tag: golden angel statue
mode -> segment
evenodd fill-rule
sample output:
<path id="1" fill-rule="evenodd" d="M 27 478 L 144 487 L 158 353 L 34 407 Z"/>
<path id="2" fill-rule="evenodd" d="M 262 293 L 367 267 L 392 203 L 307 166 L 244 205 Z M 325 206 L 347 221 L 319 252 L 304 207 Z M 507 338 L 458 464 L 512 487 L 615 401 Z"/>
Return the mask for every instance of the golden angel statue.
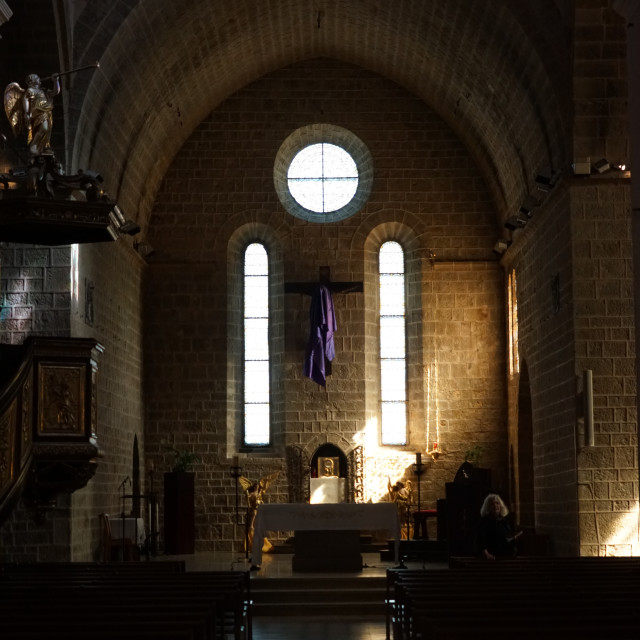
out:
<path id="1" fill-rule="evenodd" d="M 249 550 L 253 541 L 254 525 L 258 507 L 263 503 L 264 495 L 269 487 L 277 478 L 280 474 L 280 470 L 264 477 L 257 481 L 253 482 L 244 476 L 240 476 L 238 480 L 247 497 L 247 538 L 245 542 Z M 272 547 L 271 543 L 265 538 L 263 552 L 268 552 Z"/>
<path id="2" fill-rule="evenodd" d="M 33 157 L 43 155 L 54 155 L 50 145 L 53 120 L 53 98 L 60 93 L 59 74 L 52 74 L 53 86 L 49 91 L 42 88 L 40 76 L 31 73 L 26 79 L 26 89 L 23 89 L 16 81 L 5 87 L 4 98 L 5 111 L 11 125 L 12 131 L 16 135 L 26 132 L 30 155 Z"/>
<path id="3" fill-rule="evenodd" d="M 392 485 L 389 477 L 388 480 L 388 490 L 391 501 L 396 503 L 400 522 L 407 524 L 407 528 L 402 527 L 402 539 L 409 539 L 409 514 L 413 496 L 412 485 L 410 479 L 405 482 L 399 481 Z"/>

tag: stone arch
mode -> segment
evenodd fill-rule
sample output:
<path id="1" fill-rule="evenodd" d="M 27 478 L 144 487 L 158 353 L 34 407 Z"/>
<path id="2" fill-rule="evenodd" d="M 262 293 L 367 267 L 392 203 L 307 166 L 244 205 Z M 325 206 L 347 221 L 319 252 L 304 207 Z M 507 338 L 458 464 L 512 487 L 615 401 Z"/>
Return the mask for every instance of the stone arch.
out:
<path id="1" fill-rule="evenodd" d="M 71 123 L 69 137 L 74 143 L 71 169 L 90 165 L 108 177 L 107 189 L 146 231 L 155 194 L 175 153 L 207 114 L 230 95 L 266 73 L 301 60 L 325 56 L 368 68 L 398 83 L 420 98 L 449 123 L 482 168 L 502 218 L 519 206 L 534 185 L 535 172 L 542 166 L 568 164 L 570 128 L 559 105 L 569 83 L 570 66 L 560 66 L 557 60 L 571 60 L 563 20 L 557 19 L 558 7 L 550 0 L 539 11 L 529 12 L 503 0 L 471 4 L 458 0 L 442 4 L 407 2 L 393 9 L 370 3 L 350 3 L 327 9 L 320 28 L 310 17 L 306 0 L 282 0 L 276 6 L 241 0 L 223 5 L 198 1 L 190 12 L 179 11 L 170 0 L 141 0 L 132 8 L 114 7 L 94 16 L 88 7 L 77 18 L 73 28 L 79 65 L 100 58 L 101 70 L 71 95 Z M 101 37 L 85 41 L 80 34 L 85 30 L 93 33 L 99 21 Z M 537 46 L 533 34 L 543 37 L 543 44 Z M 478 66 L 478 51 L 482 51 L 483 64 Z"/>
<path id="2" fill-rule="evenodd" d="M 314 436 L 304 444 L 287 447 L 289 464 L 288 472 L 298 476 L 301 487 L 293 487 L 293 494 L 302 496 L 300 501 L 309 501 L 309 484 L 311 476 L 311 466 L 314 462 L 317 452 L 327 445 L 332 445 L 340 450 L 344 455 L 347 467 L 341 477 L 346 477 L 345 502 L 358 502 L 362 492 L 362 457 L 359 452 L 361 446 L 351 441 L 339 432 L 327 432 Z M 300 468 L 290 466 L 292 461 Z"/>

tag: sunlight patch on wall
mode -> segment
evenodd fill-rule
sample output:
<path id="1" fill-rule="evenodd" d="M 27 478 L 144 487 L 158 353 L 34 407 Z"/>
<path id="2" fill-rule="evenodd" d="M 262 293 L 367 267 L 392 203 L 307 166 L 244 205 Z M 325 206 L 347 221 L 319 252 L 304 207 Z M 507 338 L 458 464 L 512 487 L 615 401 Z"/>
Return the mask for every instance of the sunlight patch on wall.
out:
<path id="1" fill-rule="evenodd" d="M 354 445 L 363 447 L 366 474 L 364 481 L 364 502 L 379 502 L 388 500 L 388 481 L 393 484 L 399 480 L 413 479 L 411 466 L 415 461 L 415 453 L 411 451 L 398 450 L 388 446 L 380 446 L 379 441 L 379 424 L 376 417 L 372 417 L 367 422 L 365 428 L 354 436 Z"/>
<path id="2" fill-rule="evenodd" d="M 638 504 L 636 501 L 632 511 L 612 514 L 613 518 L 607 528 L 608 534 L 604 540 L 606 547 L 606 555 L 640 555 L 639 540 Z"/>

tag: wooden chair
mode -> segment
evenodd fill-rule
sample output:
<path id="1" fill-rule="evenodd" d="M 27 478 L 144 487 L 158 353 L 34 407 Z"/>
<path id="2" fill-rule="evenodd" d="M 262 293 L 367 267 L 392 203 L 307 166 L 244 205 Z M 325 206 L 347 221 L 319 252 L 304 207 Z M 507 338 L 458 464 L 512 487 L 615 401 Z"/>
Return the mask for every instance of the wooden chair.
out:
<path id="1" fill-rule="evenodd" d="M 111 528 L 109 520 L 109 516 L 104 512 L 99 515 L 102 529 L 103 547 L 103 562 L 109 562 L 115 560 L 122 560 L 129 561 L 138 559 L 136 553 L 137 549 L 133 541 L 129 538 L 113 538 L 111 532 Z"/>

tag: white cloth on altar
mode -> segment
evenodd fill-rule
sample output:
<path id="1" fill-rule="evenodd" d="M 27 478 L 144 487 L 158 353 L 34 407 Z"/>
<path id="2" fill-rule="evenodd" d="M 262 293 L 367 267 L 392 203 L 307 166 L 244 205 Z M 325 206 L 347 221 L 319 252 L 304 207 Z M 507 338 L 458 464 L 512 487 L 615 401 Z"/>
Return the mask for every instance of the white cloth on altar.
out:
<path id="1" fill-rule="evenodd" d="M 112 539 L 129 538 L 135 544 L 142 545 L 145 541 L 145 528 L 144 519 L 127 516 L 123 518 L 120 516 L 108 516 Z"/>
<path id="2" fill-rule="evenodd" d="M 346 479 L 337 477 L 323 477 L 319 478 L 310 478 L 310 504 L 340 503 L 344 503 L 345 499 L 346 485 Z"/>
<path id="3" fill-rule="evenodd" d="M 399 542 L 401 534 L 401 525 L 396 505 L 392 503 L 357 504 L 353 503 L 319 504 L 297 503 L 293 504 L 261 504 L 258 509 L 255 522 L 251 562 L 256 566 L 262 563 L 262 548 L 264 539 L 268 531 L 325 530 L 350 530 L 367 531 L 382 530 L 388 532 L 395 542 L 395 562 L 399 561 Z"/>

